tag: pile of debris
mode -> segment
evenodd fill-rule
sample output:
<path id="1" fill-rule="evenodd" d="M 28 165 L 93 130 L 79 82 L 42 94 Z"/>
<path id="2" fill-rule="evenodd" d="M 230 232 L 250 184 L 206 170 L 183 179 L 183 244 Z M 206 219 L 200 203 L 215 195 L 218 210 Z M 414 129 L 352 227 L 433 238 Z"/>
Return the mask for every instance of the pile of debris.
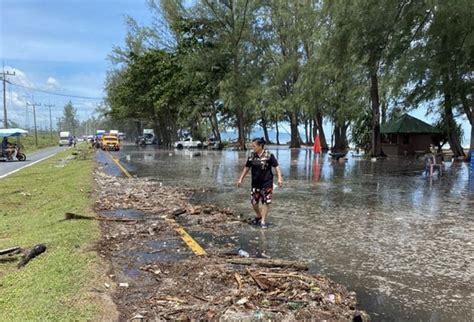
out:
<path id="1" fill-rule="evenodd" d="M 355 293 L 350 293 L 343 287 L 322 276 L 310 274 L 292 269 L 277 267 L 262 267 L 255 265 L 249 266 L 229 264 L 224 258 L 213 257 L 209 258 L 195 258 L 177 263 L 154 263 L 140 268 L 154 276 L 158 284 L 155 294 L 147 300 L 148 312 L 133 312 L 137 314 L 142 313 L 160 319 L 184 320 L 195 319 L 201 320 L 228 319 L 255 319 L 298 320 L 302 319 L 321 320 L 353 320 L 368 321 L 368 316 L 363 312 L 357 311 Z"/>
<path id="2" fill-rule="evenodd" d="M 239 224 L 243 219 L 228 208 L 220 208 L 213 205 L 206 205 L 194 206 L 189 203 L 189 199 L 196 191 L 190 188 L 180 188 L 165 186 L 153 180 L 132 178 L 130 179 L 121 178 L 107 175 L 99 171 L 96 171 L 95 178 L 97 185 L 101 187 L 98 191 L 96 206 L 96 210 L 101 211 L 121 209 L 132 209 L 141 211 L 147 214 L 147 219 L 156 218 L 171 218 L 175 219 L 179 217 L 180 221 L 185 222 L 187 227 L 191 227 L 196 231 L 204 231 L 223 234 L 235 229 L 235 224 Z"/>
<path id="3" fill-rule="evenodd" d="M 129 222 L 113 221 L 101 221 L 104 238 L 100 246 L 100 253 L 111 261 L 111 275 L 117 284 L 114 297 L 121 313 L 121 319 L 170 319 L 174 320 L 257 319 L 293 320 L 297 319 L 363 321 L 370 320 L 365 312 L 357 310 L 355 293 L 349 292 L 343 287 L 322 276 L 309 274 L 307 264 L 264 258 L 239 257 L 235 244 L 212 247 L 204 245 L 209 256 L 197 257 L 181 242 L 168 220 L 173 219 L 183 224 L 187 230 L 219 236 L 233 234 L 241 228 L 242 219 L 229 209 L 224 209 L 211 205 L 191 205 L 189 200 L 194 191 L 190 189 L 166 187 L 155 181 L 135 178 L 127 179 L 109 176 L 97 171 L 97 210 L 102 211 L 134 209 L 144 213 L 143 219 Z M 156 243 L 161 244 L 160 249 L 152 249 Z M 179 256 L 167 256 L 176 252 Z M 233 253 L 222 249 L 228 247 Z"/>

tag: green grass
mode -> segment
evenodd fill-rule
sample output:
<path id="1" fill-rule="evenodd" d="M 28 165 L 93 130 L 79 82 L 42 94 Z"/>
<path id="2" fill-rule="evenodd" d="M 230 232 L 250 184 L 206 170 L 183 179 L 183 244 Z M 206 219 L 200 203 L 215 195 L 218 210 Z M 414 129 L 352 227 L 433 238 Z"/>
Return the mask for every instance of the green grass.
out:
<path id="1" fill-rule="evenodd" d="M 96 242 L 100 237 L 100 230 L 97 222 L 86 220 L 62 221 L 65 211 L 86 215 L 92 215 L 90 194 L 93 186 L 92 176 L 93 162 L 90 155 L 66 162 L 64 167 L 57 167 L 59 160 L 71 155 L 72 150 L 62 152 L 52 158 L 0 180 L 0 249 L 16 246 L 29 249 L 40 243 L 47 245 L 47 251 L 31 261 L 23 269 L 16 269 L 16 262 L 0 263 L 0 320 L 5 321 L 46 320 L 91 320 L 100 310 L 90 299 L 92 286 L 100 260 L 93 249 Z M 87 151 L 85 145 L 81 151 Z"/>
<path id="2" fill-rule="evenodd" d="M 21 136 L 19 139 L 15 138 L 10 138 L 9 141 L 14 142 L 20 142 L 23 146 L 25 153 L 30 153 L 47 147 L 56 146 L 59 144 L 59 139 L 54 132 L 52 139 L 50 133 L 42 132 L 38 132 L 38 146 L 36 146 L 36 142 L 35 138 L 34 131 L 31 131 L 25 136 Z"/>

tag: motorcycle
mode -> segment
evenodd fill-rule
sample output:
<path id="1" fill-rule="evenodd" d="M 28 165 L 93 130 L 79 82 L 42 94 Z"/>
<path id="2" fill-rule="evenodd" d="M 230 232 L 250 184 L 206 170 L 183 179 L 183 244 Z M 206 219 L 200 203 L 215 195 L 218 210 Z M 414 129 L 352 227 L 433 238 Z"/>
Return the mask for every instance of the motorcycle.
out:
<path id="1" fill-rule="evenodd" d="M 145 137 L 138 137 L 135 142 L 137 146 L 146 147 L 146 142 Z"/>
<path id="2" fill-rule="evenodd" d="M 22 151 L 23 147 L 19 144 L 13 143 L 11 143 L 10 148 L 12 148 L 16 150 L 16 159 L 19 161 L 25 161 L 26 159 L 26 154 Z M 12 161 L 13 159 L 12 154 L 13 156 L 13 152 L 8 158 L 6 151 L 2 150 L 0 152 L 0 161 Z"/>

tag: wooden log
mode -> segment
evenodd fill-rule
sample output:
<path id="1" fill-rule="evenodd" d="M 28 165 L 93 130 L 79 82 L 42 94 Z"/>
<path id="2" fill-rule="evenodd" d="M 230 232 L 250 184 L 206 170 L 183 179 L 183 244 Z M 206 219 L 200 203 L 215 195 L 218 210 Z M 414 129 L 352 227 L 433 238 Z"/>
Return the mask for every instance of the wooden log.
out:
<path id="1" fill-rule="evenodd" d="M 233 258 L 226 261 L 231 264 L 248 265 L 256 265 L 264 267 L 277 267 L 292 268 L 300 270 L 309 270 L 308 264 L 300 262 L 290 261 L 278 259 L 254 258 Z"/>
<path id="2" fill-rule="evenodd" d="M 0 255 L 11 254 L 9 253 L 14 253 L 21 249 L 20 247 L 12 247 L 10 248 L 5 249 L 1 250 L 0 251 Z"/>

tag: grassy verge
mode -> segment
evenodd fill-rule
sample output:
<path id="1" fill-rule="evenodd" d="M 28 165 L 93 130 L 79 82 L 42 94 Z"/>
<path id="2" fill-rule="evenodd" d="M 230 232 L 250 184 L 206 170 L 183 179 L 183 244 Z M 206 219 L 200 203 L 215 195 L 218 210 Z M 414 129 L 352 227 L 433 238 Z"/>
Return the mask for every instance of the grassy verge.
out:
<path id="1" fill-rule="evenodd" d="M 62 221 L 65 212 L 72 212 L 85 215 L 92 215 L 90 194 L 93 187 L 92 175 L 93 165 L 90 154 L 85 146 L 80 148 L 87 157 L 80 156 L 74 160 L 67 159 L 71 154 L 72 150 L 65 151 L 50 159 L 23 170 L 0 181 L 0 249 L 15 246 L 31 249 L 35 244 L 41 243 L 47 245 L 47 251 L 32 261 L 22 269 L 16 269 L 16 263 L 0 263 L 0 320 L 10 321 L 41 320 L 92 320 L 99 310 L 90 298 L 91 284 L 94 280 L 99 260 L 92 247 L 101 234 L 97 222 L 88 220 Z"/>
<path id="2" fill-rule="evenodd" d="M 58 145 L 59 140 L 57 134 L 53 133 L 52 139 L 50 133 L 40 132 L 38 134 L 38 146 L 36 146 L 36 142 L 35 138 L 34 131 L 27 134 L 29 135 L 22 136 L 18 139 L 19 138 L 10 138 L 9 140 L 13 142 L 18 142 L 22 144 L 24 149 L 25 153 L 30 153 L 44 148 Z"/>

